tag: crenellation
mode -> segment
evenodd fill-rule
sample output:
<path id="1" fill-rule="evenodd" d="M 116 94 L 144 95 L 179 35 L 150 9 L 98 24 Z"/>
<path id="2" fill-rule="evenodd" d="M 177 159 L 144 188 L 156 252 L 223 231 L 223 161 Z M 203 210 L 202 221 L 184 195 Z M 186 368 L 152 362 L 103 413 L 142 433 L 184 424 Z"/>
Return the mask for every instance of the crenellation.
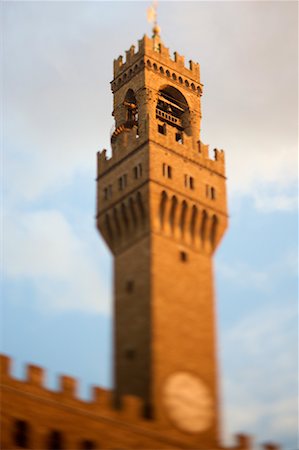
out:
<path id="1" fill-rule="evenodd" d="M 164 70 L 176 70 L 185 76 L 198 83 L 200 79 L 200 75 L 199 64 L 189 60 L 188 68 L 185 64 L 185 58 L 177 52 L 173 52 L 173 58 L 171 58 L 169 50 L 161 41 L 160 37 L 150 38 L 144 34 L 143 38 L 138 41 L 138 52 L 135 51 L 135 46 L 133 45 L 125 52 L 126 56 L 125 62 L 123 62 L 123 57 L 119 55 L 118 59 L 114 60 L 114 82 L 122 74 L 141 58 L 148 57 L 161 61 L 165 67 Z M 119 83 L 115 84 L 112 82 L 114 90 L 117 88 Z M 201 84 L 198 88 L 199 92 L 203 89 Z M 128 74 L 124 74 L 126 79 L 127 79 Z"/>
<path id="2" fill-rule="evenodd" d="M 45 376 L 45 372 L 43 368 L 35 365 L 31 364 L 27 366 L 26 371 L 26 381 L 24 382 L 27 382 L 32 385 L 40 387 L 44 387 Z"/>
<path id="3" fill-rule="evenodd" d="M 0 363 L 1 377 L 1 381 L 3 378 L 10 377 L 11 375 L 12 362 L 11 358 L 6 355 L 0 355 Z"/>
<path id="4" fill-rule="evenodd" d="M 113 408 L 113 392 L 110 390 L 106 389 L 96 386 L 95 385 L 92 389 L 92 402 L 96 404 L 102 408 L 112 410 Z"/>
<path id="5" fill-rule="evenodd" d="M 237 434 L 235 437 L 236 443 L 236 447 L 235 445 L 236 450 L 251 450 L 252 448 L 252 441 L 251 436 L 250 436 L 243 434 Z"/>
<path id="6" fill-rule="evenodd" d="M 199 63 L 194 62 L 193 60 L 189 60 L 189 70 L 194 73 L 194 77 L 200 79 L 200 68 Z M 202 85 L 201 86 L 202 88 Z"/>
<path id="7" fill-rule="evenodd" d="M 281 447 L 278 445 L 274 443 L 267 442 L 262 445 L 262 449 L 265 450 L 280 450 Z"/>
<path id="8" fill-rule="evenodd" d="M 176 51 L 172 54 L 174 55 L 174 60 L 177 64 L 179 69 L 185 68 L 185 57 L 181 55 L 177 52 Z"/>
<path id="9" fill-rule="evenodd" d="M 136 46 L 132 45 L 129 50 L 126 51 L 126 60 L 125 64 L 129 66 L 133 62 L 135 53 L 135 47 Z"/>
<path id="10" fill-rule="evenodd" d="M 78 383 L 76 379 L 72 377 L 64 375 L 59 376 L 59 389 L 62 394 L 66 396 L 71 398 L 75 398 L 77 395 Z"/>

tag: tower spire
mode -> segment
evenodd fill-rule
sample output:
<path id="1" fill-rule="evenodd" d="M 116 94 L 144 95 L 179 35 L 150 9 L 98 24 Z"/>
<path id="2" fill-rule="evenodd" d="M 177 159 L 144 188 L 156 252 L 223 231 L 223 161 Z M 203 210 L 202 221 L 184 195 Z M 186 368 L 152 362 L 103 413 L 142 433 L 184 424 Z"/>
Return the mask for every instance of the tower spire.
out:
<path id="1" fill-rule="evenodd" d="M 147 13 L 147 18 L 149 23 L 153 23 L 153 29 L 152 27 L 153 37 L 152 35 L 153 38 L 159 36 L 161 30 L 157 22 L 157 14 L 158 0 L 153 0 L 153 1 L 152 5 L 148 8 Z"/>

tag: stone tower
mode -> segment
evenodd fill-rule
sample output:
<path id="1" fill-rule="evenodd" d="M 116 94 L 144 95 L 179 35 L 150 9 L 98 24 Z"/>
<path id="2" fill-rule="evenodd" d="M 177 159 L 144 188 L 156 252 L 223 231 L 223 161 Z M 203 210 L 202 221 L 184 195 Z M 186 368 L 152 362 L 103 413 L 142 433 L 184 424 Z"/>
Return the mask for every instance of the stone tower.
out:
<path id="1" fill-rule="evenodd" d="M 115 127 L 111 137 L 112 155 L 109 159 L 104 150 L 98 154 L 97 195 L 97 226 L 114 256 L 114 383 L 116 404 L 123 393 L 137 395 L 144 400 L 144 416 L 159 420 L 162 432 L 195 443 L 198 448 L 216 448 L 219 443 L 219 418 L 217 374 L 215 309 L 213 283 L 213 254 L 223 235 L 227 225 L 226 183 L 223 151 L 214 150 L 214 158 L 210 159 L 208 148 L 200 139 L 201 106 L 200 99 L 202 92 L 199 64 L 190 61 L 187 69 L 183 57 L 177 53 L 171 58 L 156 29 L 152 38 L 145 36 L 139 41 L 138 52 L 133 46 L 127 51 L 125 60 L 120 56 L 114 63 L 114 78 L 111 84 L 113 94 Z"/>

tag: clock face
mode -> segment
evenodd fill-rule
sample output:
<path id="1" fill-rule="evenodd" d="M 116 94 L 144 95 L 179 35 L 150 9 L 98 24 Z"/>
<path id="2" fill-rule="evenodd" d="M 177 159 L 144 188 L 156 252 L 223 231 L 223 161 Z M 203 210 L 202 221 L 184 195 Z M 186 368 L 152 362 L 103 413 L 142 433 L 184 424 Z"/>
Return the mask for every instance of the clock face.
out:
<path id="1" fill-rule="evenodd" d="M 200 379 L 192 374 L 185 372 L 179 372 L 170 376 L 165 383 L 163 394 L 163 402 L 170 418 L 175 424 L 179 428 L 184 431 L 191 433 L 197 433 L 206 430 L 211 424 L 213 416 L 213 402 L 207 387 Z"/>

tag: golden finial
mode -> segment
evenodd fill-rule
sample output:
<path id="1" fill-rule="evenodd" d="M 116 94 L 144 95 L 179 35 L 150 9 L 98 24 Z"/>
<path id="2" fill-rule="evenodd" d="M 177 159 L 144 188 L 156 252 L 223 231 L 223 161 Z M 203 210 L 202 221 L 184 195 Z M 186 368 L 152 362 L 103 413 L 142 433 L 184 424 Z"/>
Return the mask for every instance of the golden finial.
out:
<path id="1" fill-rule="evenodd" d="M 152 29 L 153 33 L 153 37 L 159 36 L 161 30 L 157 23 L 157 14 L 158 0 L 153 0 L 153 2 L 152 6 L 149 7 L 147 11 L 147 18 L 149 23 L 153 23 L 153 27 Z"/>

